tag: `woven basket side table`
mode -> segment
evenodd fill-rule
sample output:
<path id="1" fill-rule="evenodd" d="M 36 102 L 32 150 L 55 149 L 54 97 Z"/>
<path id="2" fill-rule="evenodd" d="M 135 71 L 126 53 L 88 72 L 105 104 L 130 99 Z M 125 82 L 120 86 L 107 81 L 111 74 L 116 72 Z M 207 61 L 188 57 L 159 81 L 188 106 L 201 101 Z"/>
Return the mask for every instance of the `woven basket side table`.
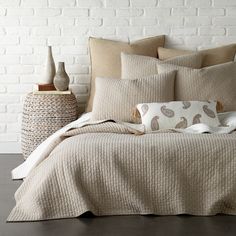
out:
<path id="1" fill-rule="evenodd" d="M 26 97 L 23 108 L 22 125 L 21 140 L 22 152 L 25 159 L 31 154 L 33 150 L 47 138 L 59 129 L 78 118 L 78 107 L 77 100 L 73 94 L 60 95 L 46 94 L 35 95 L 37 94 L 29 93 Z"/>

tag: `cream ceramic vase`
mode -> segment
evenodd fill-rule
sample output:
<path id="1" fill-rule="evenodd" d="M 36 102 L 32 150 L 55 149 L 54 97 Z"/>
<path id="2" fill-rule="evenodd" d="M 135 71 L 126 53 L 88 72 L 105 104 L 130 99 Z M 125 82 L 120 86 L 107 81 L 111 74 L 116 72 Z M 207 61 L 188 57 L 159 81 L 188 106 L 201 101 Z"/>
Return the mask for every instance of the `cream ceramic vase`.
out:
<path id="1" fill-rule="evenodd" d="M 52 53 L 52 47 L 50 46 L 48 46 L 48 53 L 46 62 L 44 75 L 42 76 L 39 82 L 41 84 L 52 84 L 53 82 L 53 81 L 55 74 L 56 71 L 55 64 Z"/>
<path id="2" fill-rule="evenodd" d="M 64 91 L 68 90 L 69 83 L 70 81 L 69 77 L 66 72 L 65 70 L 65 66 L 64 62 L 59 62 L 58 65 L 58 69 L 54 78 L 54 81 L 53 81 L 55 88 L 59 91 Z"/>

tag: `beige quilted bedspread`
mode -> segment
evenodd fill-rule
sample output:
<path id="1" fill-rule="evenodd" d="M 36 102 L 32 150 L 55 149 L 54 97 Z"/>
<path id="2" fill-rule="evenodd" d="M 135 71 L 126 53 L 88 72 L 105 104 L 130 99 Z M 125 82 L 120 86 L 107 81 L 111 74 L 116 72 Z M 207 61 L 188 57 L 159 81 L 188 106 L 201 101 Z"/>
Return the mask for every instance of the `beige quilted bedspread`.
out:
<path id="1" fill-rule="evenodd" d="M 53 150 L 49 157 L 36 167 L 25 180 L 15 194 L 16 204 L 7 221 L 29 221 L 77 217 L 89 210 L 99 216 L 103 215 L 144 214 L 173 215 L 186 213 L 196 215 L 213 215 L 219 213 L 236 214 L 236 133 L 212 135 L 206 134 L 201 135 L 174 133 L 170 132 L 140 135 L 134 135 L 132 130 L 119 124 L 113 123 L 104 123 L 104 124 L 89 126 L 67 132 L 64 141 Z"/>

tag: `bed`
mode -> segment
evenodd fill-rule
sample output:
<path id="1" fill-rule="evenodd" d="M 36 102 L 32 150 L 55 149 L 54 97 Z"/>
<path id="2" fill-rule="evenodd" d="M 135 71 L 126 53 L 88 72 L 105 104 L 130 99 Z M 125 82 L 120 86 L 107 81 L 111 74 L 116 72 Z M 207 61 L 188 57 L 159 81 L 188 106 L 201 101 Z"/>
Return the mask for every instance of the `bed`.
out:
<path id="1" fill-rule="evenodd" d="M 130 62 L 125 66 L 121 60 L 123 71 L 121 75 L 120 68 L 112 70 L 112 65 L 118 65 L 120 54 L 123 49 L 119 49 L 115 54 L 110 53 L 107 66 L 99 69 L 110 70 L 103 73 L 117 72 L 113 76 L 122 76 L 122 79 L 99 78 L 97 74 L 92 73 L 92 84 L 96 82 L 96 93 L 93 87 L 88 111 L 92 109 L 92 113 L 88 113 L 55 133 L 40 145 L 23 164 L 13 170 L 12 175 L 13 179 L 25 179 L 15 195 L 16 205 L 8 217 L 8 222 L 25 221 L 32 221 L 78 217 L 89 211 L 97 216 L 146 214 L 165 215 L 189 214 L 201 216 L 214 215 L 219 213 L 236 215 L 236 118 L 235 89 L 236 62 L 229 62 L 232 58 L 232 50 L 227 58 L 217 59 L 217 54 L 210 51 L 209 58 L 212 67 L 201 68 L 204 53 L 198 53 L 172 59 L 165 65 L 156 59 L 141 57 L 137 55 L 133 57 L 123 54 L 123 59 Z M 131 107 L 138 104 L 147 109 L 152 101 L 158 102 L 164 118 L 163 122 L 175 118 L 178 111 L 174 111 L 176 104 L 182 109 L 177 119 L 195 102 L 202 110 L 198 117 L 192 115 L 190 120 L 198 123 L 182 128 L 178 124 L 172 128 L 159 129 L 159 116 L 154 116 L 151 121 L 151 132 L 147 132 L 147 126 L 142 122 L 132 123 Z M 125 52 L 130 53 L 136 48 L 139 54 L 156 57 L 156 45 L 160 38 L 154 38 L 145 41 L 146 52 L 142 51 L 136 44 L 125 46 Z M 112 42 L 106 42 L 105 48 L 96 40 L 92 39 L 92 65 L 96 66 L 93 56 L 99 61 L 99 52 L 105 52 L 106 48 L 113 48 L 116 43 Z M 217 114 L 217 102 L 208 101 L 216 98 L 220 100 L 226 109 L 224 113 Z M 217 119 L 216 125 L 212 127 L 199 120 L 208 115 L 208 119 Z M 180 96 L 171 109 L 166 108 L 176 98 L 176 94 Z M 142 74 L 143 78 L 135 79 L 137 73 Z M 214 65 L 223 60 L 227 63 L 220 65 Z M 214 111 L 208 107 L 214 103 Z M 154 51 L 150 52 L 150 41 Z M 97 51 L 93 47 L 102 47 Z M 156 73 L 150 77 L 145 75 Z M 163 105 L 162 101 L 169 102 Z M 163 44 L 163 36 L 160 43 Z M 160 70 L 165 72 L 158 74 Z M 108 66 L 110 60 L 112 64 Z"/>
<path id="2" fill-rule="evenodd" d="M 105 215 L 149 214 L 164 215 L 189 214 L 196 215 L 214 215 L 218 213 L 236 214 L 236 131 L 229 134 L 200 134 L 182 133 L 169 130 L 146 134 L 141 134 L 140 128 L 130 127 L 124 124 L 107 121 L 70 129 L 62 132 L 51 144 L 47 144 L 47 151 L 51 152 L 49 156 L 38 163 L 29 173 L 15 195 L 17 204 L 10 214 L 8 221 L 29 221 L 77 217 L 88 211 L 98 216 Z"/>

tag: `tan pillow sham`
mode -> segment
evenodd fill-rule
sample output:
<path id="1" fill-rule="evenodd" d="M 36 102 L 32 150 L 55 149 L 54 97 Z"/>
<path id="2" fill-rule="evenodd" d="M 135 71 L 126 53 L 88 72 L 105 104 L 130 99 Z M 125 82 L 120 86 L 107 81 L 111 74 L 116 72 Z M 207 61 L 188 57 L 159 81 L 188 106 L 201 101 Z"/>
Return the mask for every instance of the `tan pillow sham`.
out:
<path id="1" fill-rule="evenodd" d="M 110 40 L 94 38 L 90 38 L 89 41 L 92 70 L 92 74 L 91 87 L 90 97 L 87 106 L 87 111 L 91 111 L 92 109 L 94 93 L 95 93 L 95 77 L 121 78 L 121 61 L 120 56 L 121 52 L 124 52 L 134 54 L 144 55 L 153 57 L 157 57 L 157 48 L 164 46 L 164 40 L 165 40 L 164 36 L 158 36 L 144 39 L 143 40 L 139 40 L 133 43 L 128 43 Z"/>
<path id="2" fill-rule="evenodd" d="M 122 78 L 125 79 L 134 79 L 139 77 L 152 75 L 158 73 L 157 69 L 157 65 L 160 64 L 167 63 L 172 64 L 189 67 L 199 69 L 197 68 L 201 68 L 202 64 L 202 55 L 199 53 L 193 53 L 189 55 L 180 56 L 162 61 L 156 58 L 131 54 L 121 53 L 121 64 Z"/>
<path id="3" fill-rule="evenodd" d="M 93 109 L 92 114 L 92 120 L 99 120 L 110 119 L 127 122 L 132 122 L 132 111 L 135 106 L 140 103 L 147 102 L 163 102 L 172 101 L 174 98 L 174 89 L 175 71 L 171 71 L 163 74 L 153 75 L 149 77 L 132 80 L 121 80 L 102 78 L 97 77 L 96 82 L 96 93 L 94 99 Z"/>
<path id="4" fill-rule="evenodd" d="M 200 100 L 198 101 L 211 100 L 219 101 L 223 104 L 224 111 L 236 111 L 236 62 L 229 62 L 222 64 L 213 66 L 200 69 L 193 69 L 185 67 L 177 66 L 169 64 L 164 64 L 158 65 L 158 71 L 161 73 L 174 70 L 177 70 L 175 84 L 175 100 L 180 101 L 187 101 Z"/>
<path id="5" fill-rule="evenodd" d="M 224 63 L 228 62 L 233 61 L 236 53 L 236 44 L 229 44 L 231 45 L 227 45 L 215 48 L 203 50 L 199 51 L 199 52 L 203 54 L 204 57 L 202 66 L 205 67 Z M 174 57 L 193 53 L 193 51 L 184 50 L 174 49 L 159 47 L 158 50 L 158 56 L 160 60 L 166 60 Z"/>

